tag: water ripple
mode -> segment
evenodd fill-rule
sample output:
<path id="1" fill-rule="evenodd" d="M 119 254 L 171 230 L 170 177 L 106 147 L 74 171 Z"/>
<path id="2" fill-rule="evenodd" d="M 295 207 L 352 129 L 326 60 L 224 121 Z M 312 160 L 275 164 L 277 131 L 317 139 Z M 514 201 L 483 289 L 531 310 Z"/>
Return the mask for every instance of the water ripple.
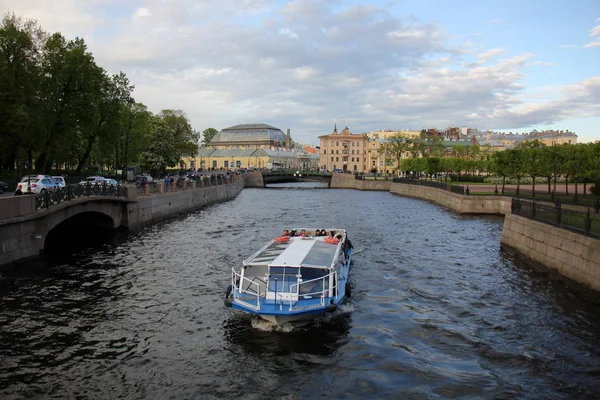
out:
<path id="1" fill-rule="evenodd" d="M 143 231 L 57 261 L 34 261 L 17 270 L 3 271 L 0 279 L 0 395 L 3 399 L 48 398 L 208 399 L 331 398 L 390 399 L 406 398 L 529 399 L 600 398 L 600 320 L 597 295 L 500 247 L 502 219 L 459 216 L 432 204 L 387 193 L 344 190 L 315 190 L 313 184 L 244 190 L 235 200 L 192 212 L 179 218 L 147 226 Z M 346 226 L 356 248 L 352 270 L 353 297 L 335 313 L 320 320 L 278 328 L 224 307 L 222 300 L 232 267 L 238 265 L 261 244 L 289 227 L 311 226 Z"/>

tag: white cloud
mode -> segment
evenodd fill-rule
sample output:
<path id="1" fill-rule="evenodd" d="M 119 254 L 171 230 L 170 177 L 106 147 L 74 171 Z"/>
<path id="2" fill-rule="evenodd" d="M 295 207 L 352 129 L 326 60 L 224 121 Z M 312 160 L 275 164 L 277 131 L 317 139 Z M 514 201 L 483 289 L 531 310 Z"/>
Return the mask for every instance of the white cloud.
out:
<path id="1" fill-rule="evenodd" d="M 596 20 L 599 24 L 597 25 L 591 29 L 589 35 L 592 39 L 592 41 L 583 46 L 587 48 L 593 47 L 597 47 L 600 46 L 600 17 Z"/>
<path id="2" fill-rule="evenodd" d="M 64 1 L 56 2 L 37 0 L 0 0 L 0 4 L 20 14 L 37 19 L 46 30 L 60 30 L 69 38 L 84 36 L 98 63 L 112 73 L 124 71 L 136 87 L 134 97 L 155 112 L 168 108 L 184 109 L 199 132 L 211 126 L 219 129 L 236 124 L 264 122 L 284 129 L 290 128 L 296 141 L 317 143 L 317 136 L 331 131 L 333 118 L 349 118 L 353 132 L 393 128 L 443 127 L 467 124 L 474 127 L 521 127 L 578 117 L 599 116 L 599 77 L 592 77 L 565 87 L 527 88 L 523 84 L 531 66 L 548 65 L 531 54 L 510 54 L 510 49 L 481 47 L 473 37 L 462 41 L 450 36 L 442 26 L 409 18 L 407 22 L 371 5 L 332 9 L 330 3 L 317 0 L 291 1 L 281 7 L 269 0 L 205 0 L 201 1 L 185 0 Z M 597 26 L 589 36 L 597 37 Z"/>

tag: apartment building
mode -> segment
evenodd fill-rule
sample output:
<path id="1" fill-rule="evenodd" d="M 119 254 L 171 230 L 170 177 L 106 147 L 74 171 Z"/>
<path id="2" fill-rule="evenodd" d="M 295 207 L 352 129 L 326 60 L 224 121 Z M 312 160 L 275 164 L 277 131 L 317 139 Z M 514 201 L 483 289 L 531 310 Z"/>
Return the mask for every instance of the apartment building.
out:
<path id="1" fill-rule="evenodd" d="M 320 144 L 320 167 L 329 171 L 337 170 L 341 170 L 353 172 L 367 172 L 366 153 L 368 138 L 366 134 L 352 134 L 347 125 L 342 131 L 338 132 L 336 124 L 332 133 L 327 135 L 319 136 Z"/>

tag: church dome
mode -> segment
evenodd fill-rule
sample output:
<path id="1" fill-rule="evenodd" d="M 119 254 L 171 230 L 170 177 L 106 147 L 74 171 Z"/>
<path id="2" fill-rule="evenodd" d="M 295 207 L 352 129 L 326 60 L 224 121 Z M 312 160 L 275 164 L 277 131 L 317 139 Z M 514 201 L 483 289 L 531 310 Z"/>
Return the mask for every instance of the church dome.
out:
<path id="1" fill-rule="evenodd" d="M 216 146 L 283 146 L 286 142 L 286 135 L 279 129 L 266 124 L 243 124 L 225 128 L 215 135 L 211 141 L 211 145 Z"/>

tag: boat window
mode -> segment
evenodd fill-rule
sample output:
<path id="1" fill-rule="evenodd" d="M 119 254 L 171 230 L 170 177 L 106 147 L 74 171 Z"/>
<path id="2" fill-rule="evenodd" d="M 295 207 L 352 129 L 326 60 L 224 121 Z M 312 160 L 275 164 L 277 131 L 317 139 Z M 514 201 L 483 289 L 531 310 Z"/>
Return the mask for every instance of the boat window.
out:
<path id="1" fill-rule="evenodd" d="M 269 283 L 269 290 L 273 291 L 282 292 L 290 292 L 290 285 L 297 283 L 297 276 L 299 268 L 295 267 L 275 267 L 271 266 L 269 270 L 270 274 Z"/>
<path id="2" fill-rule="evenodd" d="M 302 279 L 303 281 L 307 281 L 319 278 L 324 276 L 328 274 L 328 270 L 324 269 L 312 268 L 308 268 L 302 267 L 301 270 Z"/>

